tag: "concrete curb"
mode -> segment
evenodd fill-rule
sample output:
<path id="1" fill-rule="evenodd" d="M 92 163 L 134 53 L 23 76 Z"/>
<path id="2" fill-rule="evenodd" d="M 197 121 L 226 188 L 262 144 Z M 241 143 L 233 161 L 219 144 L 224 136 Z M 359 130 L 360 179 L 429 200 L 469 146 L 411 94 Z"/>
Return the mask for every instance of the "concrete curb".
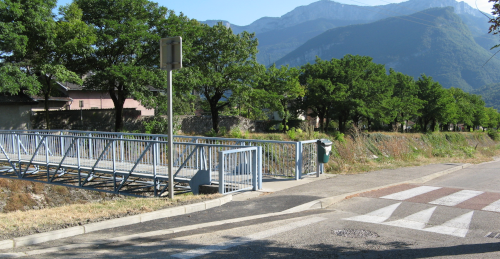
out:
<path id="1" fill-rule="evenodd" d="M 410 180 L 387 185 L 370 188 L 358 191 L 340 195 L 324 198 L 294 207 L 283 212 L 292 213 L 299 212 L 307 210 L 318 209 L 323 209 L 328 207 L 345 199 L 358 195 L 362 193 L 376 190 L 394 186 L 404 184 L 421 184 L 442 176 L 446 175 L 451 173 L 471 166 L 473 164 L 466 164 L 458 166 L 449 169 L 431 174 L 423 177 Z"/>
<path id="2" fill-rule="evenodd" d="M 228 195 L 220 198 L 199 203 L 191 204 L 178 207 L 170 208 L 142 214 L 93 223 L 75 227 L 52 231 L 16 238 L 0 241 L 0 249 L 9 249 L 51 241 L 59 239 L 83 234 L 97 231 L 107 229 L 129 225 L 165 218 L 182 215 L 217 207 L 232 201 L 232 195 Z"/>

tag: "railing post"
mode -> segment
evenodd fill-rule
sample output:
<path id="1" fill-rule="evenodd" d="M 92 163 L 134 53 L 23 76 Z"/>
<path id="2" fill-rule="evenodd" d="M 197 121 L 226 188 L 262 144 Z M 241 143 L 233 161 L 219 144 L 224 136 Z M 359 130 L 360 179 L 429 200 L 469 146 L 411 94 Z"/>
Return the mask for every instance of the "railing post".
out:
<path id="1" fill-rule="evenodd" d="M 60 143 L 61 151 L 60 153 L 63 158 L 64 156 L 64 140 L 63 133 L 61 130 L 60 135 Z"/>
<path id="2" fill-rule="evenodd" d="M 121 141 L 120 142 L 120 148 L 121 152 L 120 157 L 121 155 L 120 161 L 123 162 L 124 160 L 124 147 L 123 134 L 121 134 L 120 137 Z"/>
<path id="3" fill-rule="evenodd" d="M 301 142 L 296 142 L 295 147 L 296 151 L 295 158 L 295 180 L 297 180 L 301 179 Z"/>
<path id="4" fill-rule="evenodd" d="M 225 192 L 224 172 L 224 153 L 223 151 L 219 151 L 219 193 L 224 194 Z"/>
<path id="5" fill-rule="evenodd" d="M 263 148 L 260 146 L 257 147 L 258 153 L 258 188 L 260 191 L 262 188 L 262 184 L 263 170 L 262 172 L 263 164 L 263 156 L 262 158 Z"/>
<path id="6" fill-rule="evenodd" d="M 252 157 L 252 165 L 251 163 L 252 171 L 252 183 L 253 189 L 251 190 L 255 191 L 259 189 L 258 186 L 258 170 L 259 172 L 258 165 L 258 148 L 254 149 L 256 150 L 251 151 Z"/>
<path id="7" fill-rule="evenodd" d="M 81 188 L 81 163 L 80 158 L 81 154 L 80 147 L 80 138 L 77 138 L 77 159 L 78 175 L 78 179 L 79 185 Z"/>
<path id="8" fill-rule="evenodd" d="M 45 148 L 46 164 L 47 176 L 47 180 L 50 181 L 50 177 L 49 162 L 49 152 L 48 142 L 47 140 L 48 136 L 44 136 L 46 137 L 41 139 L 45 139 L 43 141 Z M 55 175 L 58 172 L 54 172 Z"/>
<path id="9" fill-rule="evenodd" d="M 113 179 L 113 184 L 115 194 L 117 192 L 116 179 L 116 144 L 115 140 L 111 140 L 112 142 L 112 161 Z"/>
<path id="10" fill-rule="evenodd" d="M 89 133 L 89 158 L 92 159 L 93 159 L 93 148 L 92 141 L 93 143 L 92 135 L 93 134 Z"/>
<path id="11" fill-rule="evenodd" d="M 17 145 L 18 161 L 18 165 L 19 175 L 17 176 L 21 177 L 21 155 L 20 148 L 21 150 L 20 139 L 19 134 L 16 133 L 17 144 L 18 146 Z M 13 147 L 15 150 L 15 146 L 13 142 Z"/>
<path id="12" fill-rule="evenodd" d="M 210 146 L 207 146 L 208 152 L 208 165 L 209 177 L 209 181 L 212 182 L 212 150 Z"/>
<path id="13" fill-rule="evenodd" d="M 199 170 L 201 169 L 201 165 L 199 166 L 200 161 L 199 156 L 199 152 L 198 148 L 196 149 L 196 153 L 195 168 L 193 168 Z M 200 142 L 198 141 L 200 140 L 196 139 L 195 143 L 197 144 Z M 195 146 L 197 147 L 199 146 Z"/>
<path id="14" fill-rule="evenodd" d="M 155 142 L 152 150 L 153 154 L 153 176 L 154 194 L 155 198 L 157 195 L 157 162 L 158 158 L 157 156 L 158 146 L 158 142 L 156 142 L 158 138 L 154 138 Z"/>

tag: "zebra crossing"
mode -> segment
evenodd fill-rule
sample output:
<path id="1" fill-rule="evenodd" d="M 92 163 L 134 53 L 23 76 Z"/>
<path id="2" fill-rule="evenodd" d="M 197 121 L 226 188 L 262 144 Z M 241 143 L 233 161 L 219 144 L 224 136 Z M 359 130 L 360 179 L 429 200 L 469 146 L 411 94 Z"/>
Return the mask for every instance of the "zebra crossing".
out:
<path id="1" fill-rule="evenodd" d="M 500 193 L 486 192 L 471 190 L 462 190 L 454 188 L 428 186 L 400 185 L 383 189 L 365 193 L 360 195 L 362 197 L 377 198 L 389 200 L 400 201 L 399 202 L 363 215 L 346 218 L 344 220 L 386 225 L 436 233 L 464 238 L 467 234 L 475 211 L 479 210 L 493 212 L 500 212 Z M 438 207 L 441 206 L 453 207 L 472 210 L 472 211 L 462 214 L 438 225 L 432 225 L 428 223 Z M 393 220 L 389 220 L 393 214 L 403 202 L 411 202 L 428 204 L 434 206 L 417 212 L 400 219 Z"/>
<path id="2" fill-rule="evenodd" d="M 500 212 L 500 193 L 478 191 L 474 190 L 463 190 L 455 188 L 427 186 L 418 186 L 406 184 L 365 193 L 360 195 L 363 197 L 378 198 L 391 200 L 404 201 L 419 203 L 427 203 L 427 204 L 460 208 L 465 209 L 478 210 L 494 212 Z"/>

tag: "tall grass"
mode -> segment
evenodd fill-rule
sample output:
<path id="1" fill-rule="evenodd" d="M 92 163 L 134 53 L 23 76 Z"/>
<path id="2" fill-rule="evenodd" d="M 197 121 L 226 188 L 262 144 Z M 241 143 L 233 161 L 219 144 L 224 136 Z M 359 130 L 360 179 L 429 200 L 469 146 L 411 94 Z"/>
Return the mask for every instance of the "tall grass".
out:
<path id="1" fill-rule="evenodd" d="M 330 134 L 315 132 L 311 129 L 289 132 L 285 134 L 253 134 L 246 132 L 244 138 L 274 140 L 297 141 L 324 138 L 334 141 L 330 162 L 325 165 L 327 173 L 354 173 L 385 168 L 394 168 L 404 166 L 415 166 L 434 163 L 454 162 L 469 163 L 488 161 L 493 157 L 500 154 L 500 145 L 491 137 L 492 133 L 478 132 L 459 133 L 455 132 L 447 132 L 423 134 L 415 133 L 395 133 L 383 132 L 373 133 L 363 132 L 354 128 L 345 134 L 334 132 Z"/>

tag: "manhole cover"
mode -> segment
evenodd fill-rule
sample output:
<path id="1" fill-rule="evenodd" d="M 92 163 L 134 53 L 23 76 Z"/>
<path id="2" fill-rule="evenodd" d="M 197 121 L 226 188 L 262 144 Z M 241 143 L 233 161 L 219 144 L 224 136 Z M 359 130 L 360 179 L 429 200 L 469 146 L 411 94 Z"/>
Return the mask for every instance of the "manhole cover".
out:
<path id="1" fill-rule="evenodd" d="M 347 229 L 343 229 L 345 230 L 334 230 L 331 232 L 335 235 L 343 237 L 354 238 L 376 238 L 380 236 L 376 233 L 371 231 L 365 230 Z"/>

